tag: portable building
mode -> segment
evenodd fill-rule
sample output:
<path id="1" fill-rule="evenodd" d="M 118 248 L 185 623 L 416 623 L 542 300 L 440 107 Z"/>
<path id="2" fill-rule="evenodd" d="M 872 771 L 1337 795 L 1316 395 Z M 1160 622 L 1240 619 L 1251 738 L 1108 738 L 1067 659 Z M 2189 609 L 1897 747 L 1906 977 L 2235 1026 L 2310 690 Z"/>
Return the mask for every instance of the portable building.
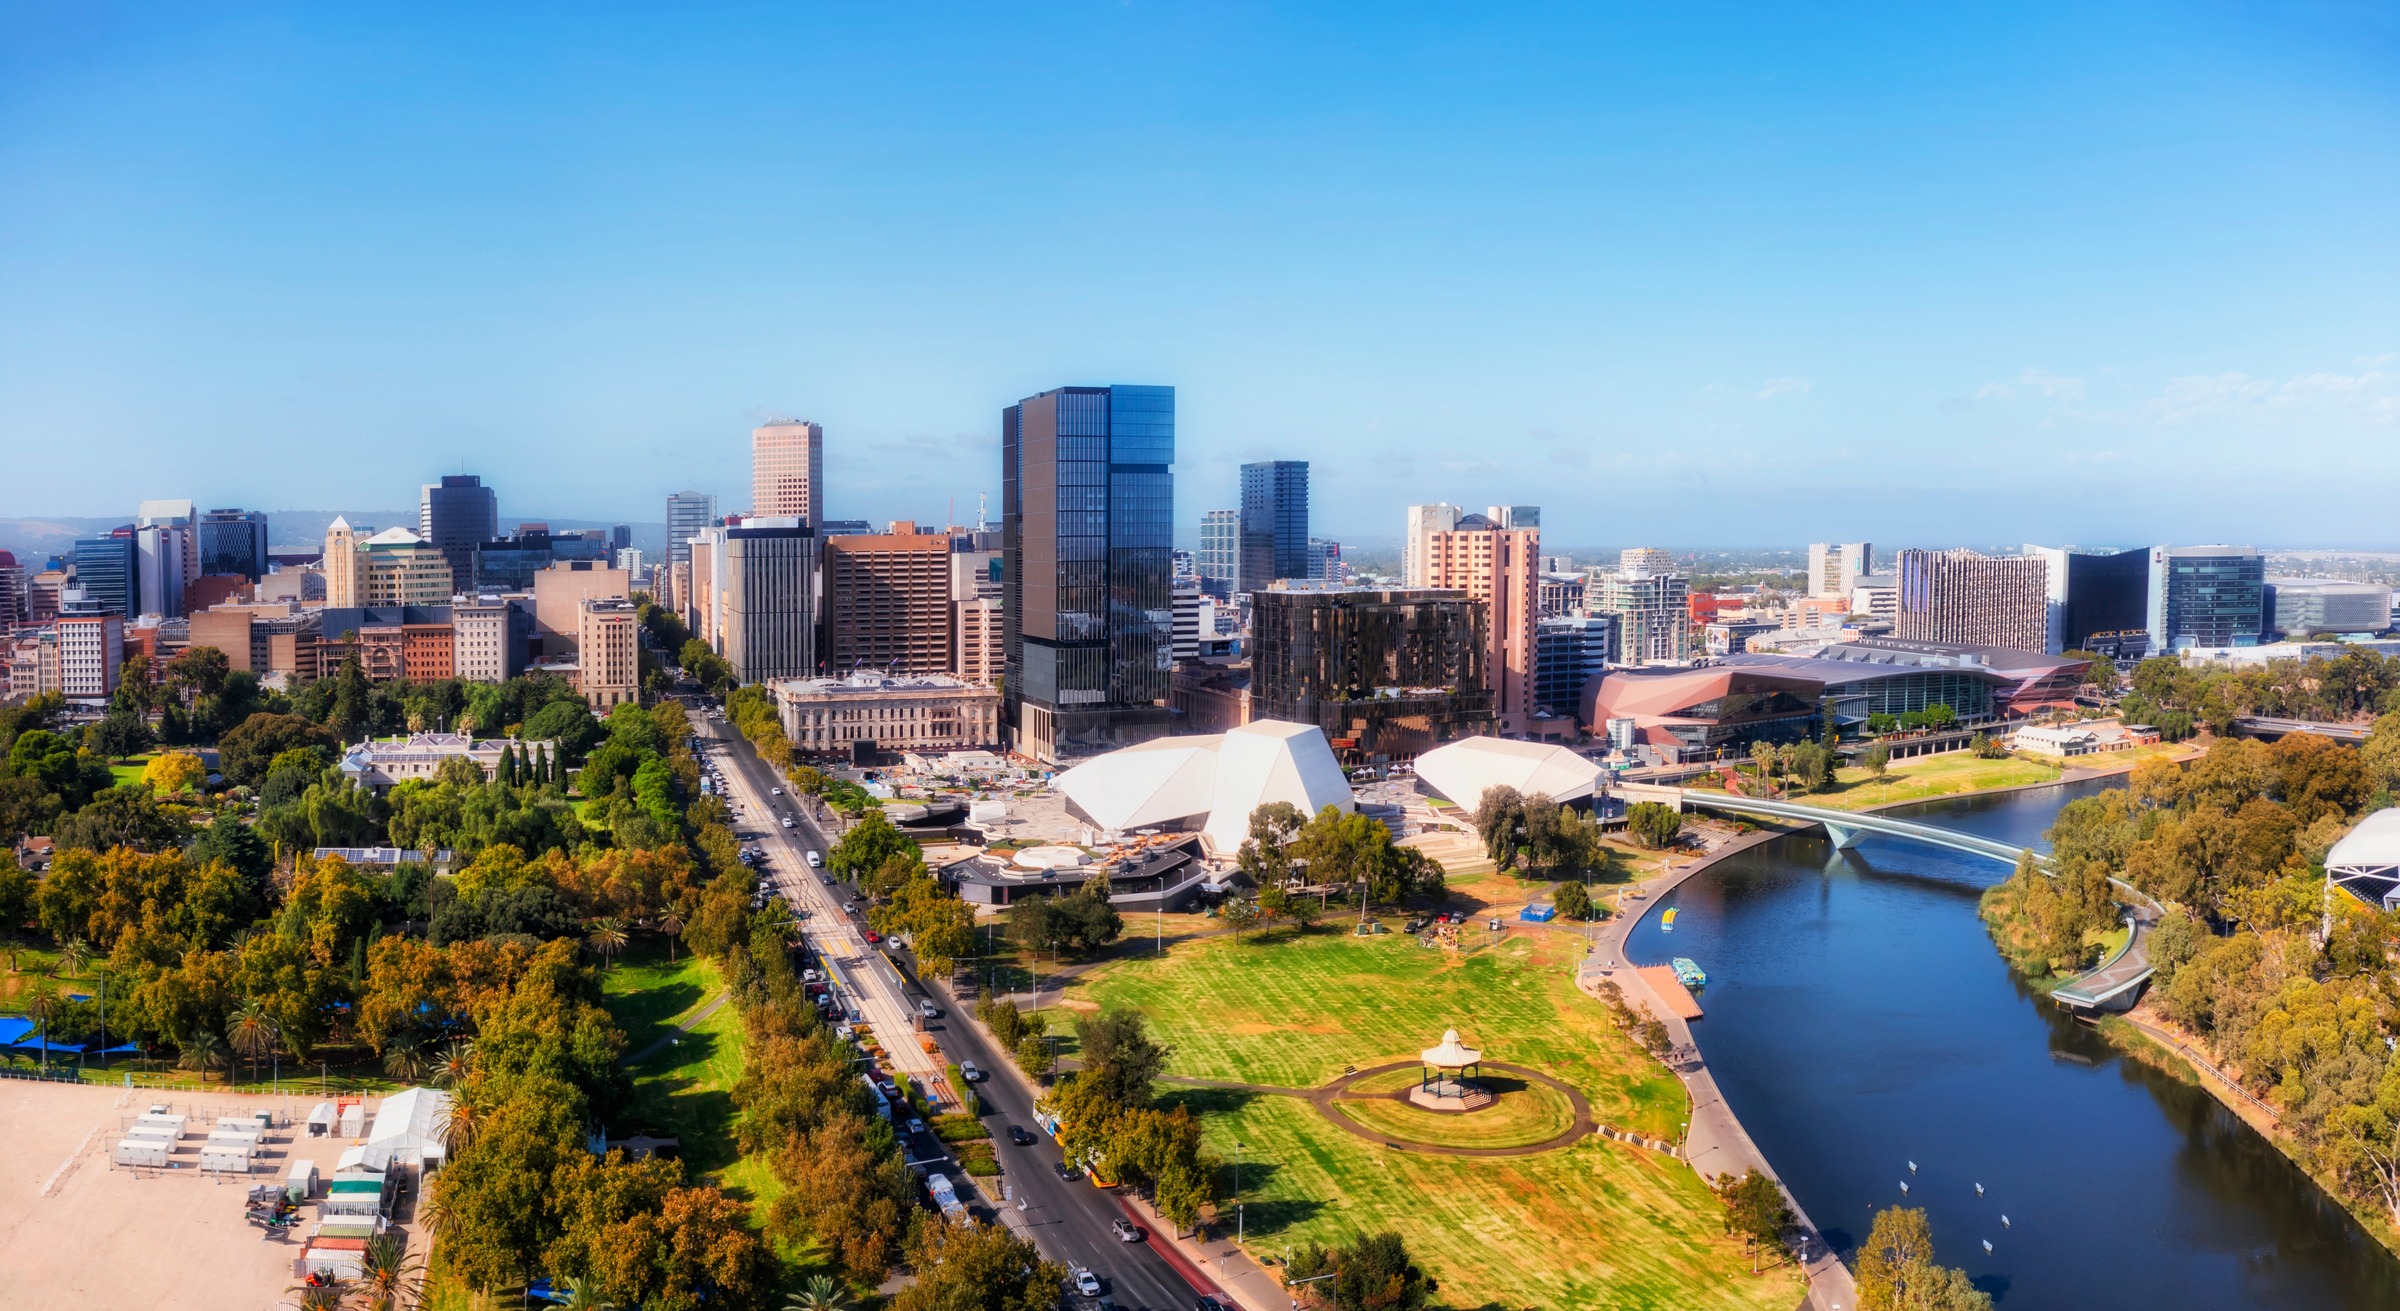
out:
<path id="1" fill-rule="evenodd" d="M 321 1215 L 378 1216 L 385 1212 L 385 1198 L 389 1189 L 389 1176 L 363 1173 L 336 1174 L 327 1185 L 327 1195 L 320 1205 Z"/>
<path id="2" fill-rule="evenodd" d="M 366 1116 L 363 1102 L 352 1101 L 344 1104 L 340 1109 L 340 1136 L 354 1139 L 363 1137 L 366 1121 Z"/>
<path id="3" fill-rule="evenodd" d="M 368 1240 L 363 1237 L 331 1237 L 320 1235 L 310 1240 L 310 1251 L 341 1250 L 364 1252 Z"/>
<path id="4" fill-rule="evenodd" d="M 313 1137 L 331 1137 L 339 1123 L 335 1105 L 332 1101 L 323 1101 L 314 1107 L 307 1118 L 307 1135 Z"/>
<path id="5" fill-rule="evenodd" d="M 229 1116 L 217 1118 L 214 1128 L 220 1131 L 235 1131 L 263 1137 L 269 1127 L 257 1116 Z"/>
<path id="6" fill-rule="evenodd" d="M 117 1143 L 112 1159 L 116 1165 L 158 1168 L 169 1168 L 172 1143 L 166 1139 L 129 1137 Z"/>
<path id="7" fill-rule="evenodd" d="M 167 1131 L 179 1139 L 189 1125 L 186 1117 L 153 1112 L 138 1117 L 134 1122 L 134 1128 L 147 1128 Z"/>
<path id="8" fill-rule="evenodd" d="M 203 1171 L 233 1173 L 250 1173 L 253 1154 L 247 1145 L 235 1146 L 223 1146 L 213 1142 L 202 1148 L 197 1167 Z"/>
<path id="9" fill-rule="evenodd" d="M 293 1160 L 287 1173 L 286 1194 L 294 1202 L 304 1201 L 313 1196 L 317 1182 L 317 1167 L 315 1162 L 306 1160 Z"/>
<path id="10" fill-rule="evenodd" d="M 321 1249 L 313 1245 L 302 1257 L 303 1268 L 307 1274 L 332 1275 L 353 1279 L 361 1277 L 364 1267 L 364 1252 L 329 1248 Z"/>
<path id="11" fill-rule="evenodd" d="M 389 1226 L 381 1217 L 358 1217 L 320 1223 L 314 1231 L 314 1237 L 337 1238 L 368 1238 L 381 1233 Z"/>

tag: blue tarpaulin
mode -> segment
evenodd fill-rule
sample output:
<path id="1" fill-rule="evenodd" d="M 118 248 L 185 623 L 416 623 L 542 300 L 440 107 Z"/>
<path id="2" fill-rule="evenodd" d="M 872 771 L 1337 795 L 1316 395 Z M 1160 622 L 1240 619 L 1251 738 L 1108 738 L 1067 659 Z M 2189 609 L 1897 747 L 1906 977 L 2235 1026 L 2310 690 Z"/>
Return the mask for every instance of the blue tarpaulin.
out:
<path id="1" fill-rule="evenodd" d="M 39 1052 L 45 1050 L 56 1053 L 77 1053 L 83 1050 L 80 1044 L 70 1044 L 47 1041 L 39 1037 L 29 1037 L 10 1044 L 11 1047 Z"/>
<path id="2" fill-rule="evenodd" d="M 12 1044 L 18 1039 L 35 1032 L 37 1025 L 33 1020 L 17 1017 L 0 1017 L 0 1045 Z"/>
<path id="3" fill-rule="evenodd" d="M 1528 905 L 1521 910 L 1520 918 L 1527 921 L 1542 922 L 1550 921 L 1557 914 L 1554 905 L 1547 903 L 1534 903 Z"/>

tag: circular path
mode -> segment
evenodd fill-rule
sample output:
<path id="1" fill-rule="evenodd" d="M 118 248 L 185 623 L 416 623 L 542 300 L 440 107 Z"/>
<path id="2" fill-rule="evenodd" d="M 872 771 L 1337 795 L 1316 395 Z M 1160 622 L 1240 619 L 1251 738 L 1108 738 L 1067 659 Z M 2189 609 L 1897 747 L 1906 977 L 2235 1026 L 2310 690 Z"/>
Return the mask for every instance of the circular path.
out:
<path id="1" fill-rule="evenodd" d="M 1432 1154 L 1467 1157 L 1509 1157 L 1536 1154 L 1563 1148 L 1593 1133 L 1598 1128 L 1588 1101 L 1580 1091 L 1533 1069 L 1499 1062 L 1484 1061 L 1482 1068 L 1508 1074 L 1555 1089 L 1568 1099 L 1575 1115 L 1568 1130 L 1543 1142 L 1510 1147 L 1470 1148 L 1395 1140 L 1344 1115 L 1334 1105 L 1353 1083 L 1392 1071 L 1421 1068 L 1415 1062 L 1398 1062 L 1356 1071 L 1311 1092 L 1307 1096 L 1325 1118 L 1354 1135 L 1395 1149 Z"/>

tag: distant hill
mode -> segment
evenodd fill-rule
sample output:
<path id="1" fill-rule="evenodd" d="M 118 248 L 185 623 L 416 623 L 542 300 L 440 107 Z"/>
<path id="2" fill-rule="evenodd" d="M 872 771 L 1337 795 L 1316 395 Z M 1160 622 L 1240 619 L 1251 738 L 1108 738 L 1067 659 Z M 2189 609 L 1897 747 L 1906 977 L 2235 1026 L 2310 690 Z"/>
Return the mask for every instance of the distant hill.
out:
<path id="1" fill-rule="evenodd" d="M 131 515 L 103 518 L 56 517 L 0 519 L 0 548 L 12 552 L 22 566 L 38 570 L 49 556 L 71 554 L 73 540 L 116 529 L 133 521 Z M 337 517 L 345 518 L 354 526 L 367 525 L 379 530 L 395 526 L 414 529 L 419 519 L 414 508 L 406 510 L 318 510 L 268 511 L 270 549 L 320 550 L 327 526 Z M 631 523 L 633 545 L 654 562 L 664 557 L 666 530 L 664 522 Z M 501 531 L 510 533 L 520 522 L 546 522 L 557 531 L 612 528 L 616 522 L 521 515 L 504 520 Z"/>

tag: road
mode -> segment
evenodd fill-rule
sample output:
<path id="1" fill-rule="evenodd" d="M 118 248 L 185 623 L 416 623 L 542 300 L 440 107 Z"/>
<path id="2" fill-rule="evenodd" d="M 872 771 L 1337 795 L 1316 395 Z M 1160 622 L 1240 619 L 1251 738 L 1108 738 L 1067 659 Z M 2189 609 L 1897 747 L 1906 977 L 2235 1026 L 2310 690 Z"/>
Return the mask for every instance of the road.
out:
<path id="1" fill-rule="evenodd" d="M 761 879 L 810 911 L 804 924 L 811 942 L 859 985 L 858 1003 L 879 1034 L 908 1036 L 888 1045 L 904 1070 L 917 1075 L 931 1096 L 949 1097 L 944 1063 L 970 1061 L 992 1075 L 979 1085 L 1005 1179 L 1028 1205 L 1009 1222 L 1033 1240 L 1046 1258 L 1097 1273 L 1105 1296 L 1125 1311 L 1190 1311 L 1201 1291 L 1145 1241 L 1124 1244 L 1109 1227 L 1125 1215 L 1115 1193 L 1057 1177 L 1060 1151 L 1033 1121 L 1031 1098 L 972 1019 L 953 1017 L 952 998 L 933 997 L 945 1013 L 929 1027 L 943 1054 L 929 1057 L 915 1045 L 909 1018 L 925 991 L 913 988 L 863 942 L 861 926 L 842 910 L 836 896 L 805 863 L 805 851 L 829 849 L 816 823 L 788 797 L 769 792 L 783 783 L 729 724 L 694 707 L 692 718 L 709 755 L 722 770 L 732 800 L 742 808 L 736 831 L 753 833 L 768 855 Z M 1007 1137 L 1011 1124 L 1033 1131 L 1035 1144 L 1020 1147 Z M 915 1144 L 911 1156 L 932 1154 L 932 1143 Z M 784 830 L 779 816 L 794 815 L 795 828 Z M 989 1193 L 998 1198 L 998 1181 L 990 1181 Z"/>

